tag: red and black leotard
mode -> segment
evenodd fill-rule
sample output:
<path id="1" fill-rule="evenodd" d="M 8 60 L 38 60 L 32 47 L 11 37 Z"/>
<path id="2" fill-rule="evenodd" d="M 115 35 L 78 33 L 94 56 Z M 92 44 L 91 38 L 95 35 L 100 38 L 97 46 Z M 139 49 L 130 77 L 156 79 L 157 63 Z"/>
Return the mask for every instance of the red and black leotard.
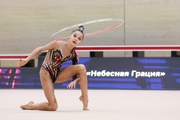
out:
<path id="1" fill-rule="evenodd" d="M 61 48 L 60 48 L 55 51 L 51 50 L 50 49 L 47 53 L 43 63 L 41 69 L 48 71 L 48 73 L 49 73 L 53 83 L 55 82 L 58 75 L 61 69 L 62 64 L 67 61 L 70 60 L 72 60 L 72 63 L 73 65 L 78 64 L 78 56 L 75 50 L 75 48 L 73 48 L 70 54 L 63 59 L 63 56 Z M 78 75 L 73 76 L 73 80 L 74 80 L 78 77 L 77 76 Z"/>

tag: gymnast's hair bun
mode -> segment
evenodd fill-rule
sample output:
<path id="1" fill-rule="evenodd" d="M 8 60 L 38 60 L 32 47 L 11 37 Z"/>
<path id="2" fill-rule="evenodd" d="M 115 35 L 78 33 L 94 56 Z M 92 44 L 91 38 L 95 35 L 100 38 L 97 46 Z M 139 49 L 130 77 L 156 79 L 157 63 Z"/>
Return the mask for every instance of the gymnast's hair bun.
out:
<path id="1" fill-rule="evenodd" d="M 84 30 L 84 26 L 79 26 L 79 31 L 83 32 Z"/>

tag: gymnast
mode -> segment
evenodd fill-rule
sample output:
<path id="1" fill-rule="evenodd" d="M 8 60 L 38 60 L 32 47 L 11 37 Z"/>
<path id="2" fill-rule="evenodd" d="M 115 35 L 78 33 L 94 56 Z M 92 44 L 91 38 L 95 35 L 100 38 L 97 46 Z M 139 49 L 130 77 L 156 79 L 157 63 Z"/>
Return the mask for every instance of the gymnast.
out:
<path id="1" fill-rule="evenodd" d="M 36 104 L 32 101 L 24 105 L 19 106 L 24 110 L 37 110 L 52 111 L 56 111 L 58 107 L 58 105 L 54 92 L 54 88 L 53 83 L 60 83 L 65 82 L 73 78 L 73 79 L 66 88 L 71 89 L 76 88 L 76 83 L 79 83 L 81 91 L 81 95 L 79 98 L 83 105 L 83 110 L 89 110 L 88 107 L 88 82 L 86 74 L 86 69 L 84 65 L 82 64 L 78 64 L 78 56 L 75 50 L 76 46 L 80 44 L 83 40 L 84 36 L 83 30 L 84 32 L 84 28 L 85 27 L 81 26 L 77 29 L 73 30 L 69 37 L 68 36 L 68 41 L 59 41 L 55 40 L 51 42 L 46 45 L 38 47 L 33 51 L 30 53 L 26 59 L 23 59 L 16 63 L 16 67 L 20 67 L 23 66 L 29 62 L 27 61 L 29 61 L 42 52 L 46 50 L 48 50 L 48 51 L 43 62 L 39 73 L 40 75 L 40 79 L 43 90 L 48 102 L 36 103 Z M 72 65 L 66 67 L 62 69 L 61 67 L 64 62 L 69 61 L 67 60 L 72 60 Z"/>

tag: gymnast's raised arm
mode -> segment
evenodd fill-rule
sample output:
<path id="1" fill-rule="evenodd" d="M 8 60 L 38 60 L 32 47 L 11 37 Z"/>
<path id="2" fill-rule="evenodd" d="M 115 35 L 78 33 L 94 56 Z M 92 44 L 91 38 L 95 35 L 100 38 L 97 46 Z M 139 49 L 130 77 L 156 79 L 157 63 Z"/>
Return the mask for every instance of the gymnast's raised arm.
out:
<path id="1" fill-rule="evenodd" d="M 31 52 L 28 56 L 27 58 L 23 59 L 22 59 L 18 62 L 16 63 L 16 67 L 20 67 L 25 65 L 26 64 L 32 59 L 38 55 L 42 52 L 46 50 L 56 50 L 57 49 L 59 44 L 61 43 L 57 41 L 53 41 L 43 46 L 38 47 Z"/>

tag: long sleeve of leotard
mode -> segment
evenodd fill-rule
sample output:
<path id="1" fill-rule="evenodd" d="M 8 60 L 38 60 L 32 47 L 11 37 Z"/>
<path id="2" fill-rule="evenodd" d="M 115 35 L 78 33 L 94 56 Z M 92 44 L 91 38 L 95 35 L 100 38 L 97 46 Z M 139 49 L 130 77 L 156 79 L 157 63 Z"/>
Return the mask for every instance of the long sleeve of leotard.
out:
<path id="1" fill-rule="evenodd" d="M 74 65 L 78 64 L 79 60 L 79 58 L 75 50 L 74 50 L 72 54 L 72 65 Z M 78 77 L 77 73 L 74 77 L 73 75 L 73 80 L 71 81 L 73 81 L 78 78 Z"/>

